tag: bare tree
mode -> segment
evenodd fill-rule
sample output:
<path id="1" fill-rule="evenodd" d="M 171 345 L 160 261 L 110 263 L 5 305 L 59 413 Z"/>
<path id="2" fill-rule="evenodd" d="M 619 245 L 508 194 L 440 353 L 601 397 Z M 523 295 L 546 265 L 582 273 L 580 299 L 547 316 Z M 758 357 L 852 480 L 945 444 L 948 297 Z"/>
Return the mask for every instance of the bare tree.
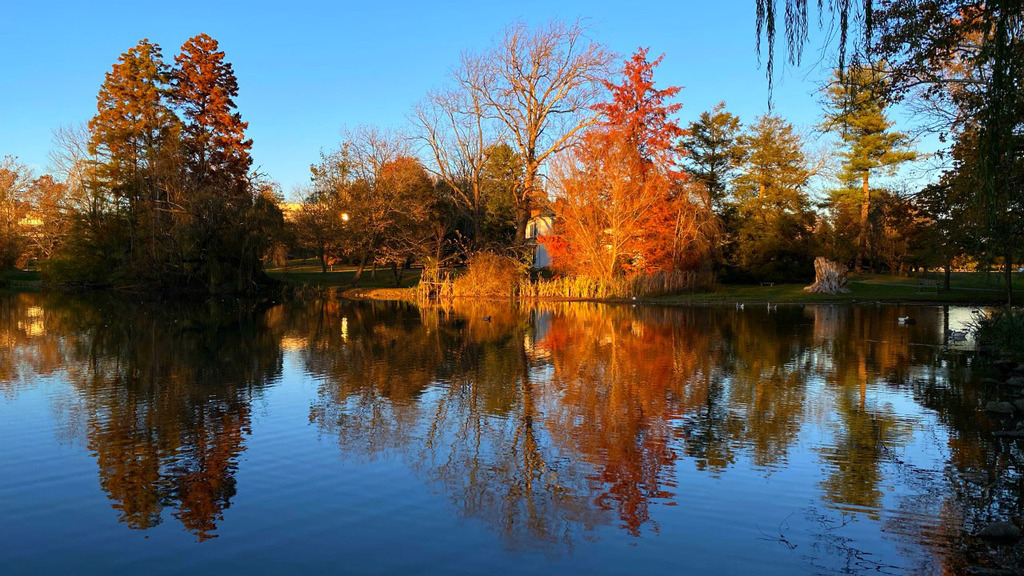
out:
<path id="1" fill-rule="evenodd" d="M 516 193 L 517 213 L 516 240 L 522 240 L 536 199 L 539 168 L 549 156 L 567 148 L 581 131 L 596 122 L 597 114 L 591 107 L 602 88 L 613 56 L 603 46 L 585 37 L 586 28 L 580 20 L 570 24 L 553 21 L 534 29 L 518 22 L 507 28 L 498 46 L 483 54 L 464 54 L 455 79 L 464 90 L 486 104 L 483 114 L 506 128 L 525 165 L 524 185 Z"/>
<path id="2" fill-rule="evenodd" d="M 486 118 L 486 103 L 479 92 L 468 90 L 463 86 L 432 92 L 413 110 L 413 121 L 419 130 L 418 138 L 423 141 L 429 150 L 429 161 L 425 166 L 431 173 L 450 187 L 456 201 L 469 213 L 473 228 L 473 242 L 479 244 L 486 200 L 483 188 L 484 171 L 493 144 L 500 140 L 500 128 Z M 454 74 L 456 78 L 465 77 L 468 72 L 461 70 Z"/>
<path id="3" fill-rule="evenodd" d="M 104 208 L 104 198 L 92 184 L 96 162 L 95 156 L 89 152 L 90 135 L 86 124 L 60 126 L 53 131 L 53 145 L 49 153 L 49 169 L 56 178 L 64 182 L 70 199 L 72 209 L 96 218 Z"/>

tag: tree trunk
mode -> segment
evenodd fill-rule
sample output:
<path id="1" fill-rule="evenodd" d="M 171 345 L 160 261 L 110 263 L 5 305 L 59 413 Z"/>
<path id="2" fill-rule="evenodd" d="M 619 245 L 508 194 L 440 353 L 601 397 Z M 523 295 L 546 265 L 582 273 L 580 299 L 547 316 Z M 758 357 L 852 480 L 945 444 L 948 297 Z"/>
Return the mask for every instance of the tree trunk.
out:
<path id="1" fill-rule="evenodd" d="M 327 273 L 327 264 L 325 250 L 321 249 L 319 252 L 319 258 L 321 262 L 322 269 L 322 273 Z"/>
<path id="2" fill-rule="evenodd" d="M 950 291 L 951 271 L 951 260 L 948 258 L 945 264 L 944 277 L 944 291 Z"/>
<path id="3" fill-rule="evenodd" d="M 481 195 L 479 189 L 479 184 L 474 183 L 474 206 L 472 207 L 473 217 L 473 233 L 472 246 L 479 248 L 482 244 L 482 223 L 484 211 L 483 210 Z"/>
<path id="4" fill-rule="evenodd" d="M 530 220 L 530 209 L 528 208 L 517 210 L 516 227 L 516 233 L 515 237 L 516 243 L 520 244 L 524 243 L 526 238 L 525 234 Z"/>
<path id="5" fill-rule="evenodd" d="M 529 166 L 529 161 L 527 167 L 523 185 L 523 191 L 521 197 L 518 202 L 517 210 L 516 233 L 515 240 L 517 244 L 522 244 L 526 238 L 526 231 L 531 215 L 534 191 L 535 174 L 536 168 Z"/>
<path id="6" fill-rule="evenodd" d="M 352 286 L 355 287 L 357 286 L 365 267 L 368 258 L 368 254 L 363 254 L 352 282 Z"/>
<path id="7" fill-rule="evenodd" d="M 1007 306 L 1012 306 L 1013 302 L 1012 270 L 1012 256 L 1008 250 L 1003 260 L 1005 264 L 1004 271 L 1004 275 L 1007 300 Z"/>
<path id="8" fill-rule="evenodd" d="M 863 262 L 867 244 L 868 220 L 870 201 L 870 194 L 868 173 L 865 173 L 862 179 L 862 184 L 863 196 L 861 208 L 860 228 L 858 239 L 858 249 L 855 261 L 855 270 L 859 275 L 863 270 Z"/>
<path id="9" fill-rule="evenodd" d="M 482 234 L 481 223 L 480 221 L 482 217 L 481 211 L 477 209 L 474 214 L 473 221 L 473 236 L 472 245 L 479 248 L 482 244 Z"/>
<path id="10" fill-rule="evenodd" d="M 823 257 L 817 257 L 814 263 L 816 278 L 815 283 L 803 290 L 813 293 L 830 294 L 850 293 L 850 290 L 846 287 L 848 270 L 846 266 L 829 260 Z"/>

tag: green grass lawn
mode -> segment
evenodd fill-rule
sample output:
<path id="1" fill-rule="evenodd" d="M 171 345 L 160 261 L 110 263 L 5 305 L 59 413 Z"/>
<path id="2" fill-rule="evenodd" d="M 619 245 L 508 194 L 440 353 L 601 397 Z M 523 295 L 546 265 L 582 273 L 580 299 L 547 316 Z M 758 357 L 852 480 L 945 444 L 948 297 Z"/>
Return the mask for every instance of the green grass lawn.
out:
<path id="1" fill-rule="evenodd" d="M 357 268 L 348 266 L 335 266 L 333 271 L 323 273 L 318 259 L 292 260 L 285 266 L 267 268 L 267 274 L 273 278 L 285 282 L 320 287 L 331 287 L 350 288 Z M 381 268 L 377 270 L 375 278 L 372 273 L 372 268 L 366 267 L 359 283 L 360 288 L 395 288 L 394 276 L 390 269 Z M 403 271 L 401 287 L 415 286 L 419 281 L 421 269 L 414 269 Z"/>
<path id="2" fill-rule="evenodd" d="M 1006 300 L 1001 284 L 987 281 L 984 273 L 959 273 L 952 276 L 950 291 L 919 291 L 918 284 L 919 278 L 869 274 L 851 275 L 849 282 L 850 293 L 837 295 L 812 294 L 802 290 L 808 283 L 792 284 L 777 284 L 773 286 L 747 285 L 722 285 L 708 293 L 684 294 L 655 298 L 654 301 L 668 303 L 700 302 L 824 302 L 887 301 L 912 302 L 928 302 L 978 304 L 1001 304 Z M 925 276 L 936 281 L 942 286 L 942 274 Z M 1024 289 L 1024 280 L 1015 277 L 1015 286 Z"/>
<path id="3" fill-rule="evenodd" d="M 0 287 L 5 287 L 16 290 L 34 290 L 41 287 L 41 279 L 38 271 L 15 269 L 0 269 Z"/>
<path id="4" fill-rule="evenodd" d="M 956 272 L 951 274 L 951 289 L 993 290 L 998 291 L 1004 290 L 1004 278 L 1002 273 L 992 272 L 987 274 L 983 272 Z M 945 276 L 940 272 L 935 273 L 928 273 L 921 277 L 905 277 L 875 274 L 851 275 L 850 280 L 870 284 L 900 284 L 916 286 L 919 279 L 935 280 L 941 287 Z M 1012 282 L 1015 290 L 1024 290 L 1024 273 L 1014 272 L 1012 276 Z"/>
<path id="5" fill-rule="evenodd" d="M 867 301 L 934 302 L 976 304 L 1001 304 L 1004 300 L 1000 276 L 994 273 L 987 275 L 983 273 L 955 273 L 951 279 L 951 290 L 918 292 L 918 277 L 903 277 L 873 274 L 851 275 L 849 286 L 851 290 L 850 294 L 836 295 L 811 294 L 802 290 L 807 284 L 777 284 L 773 286 L 747 285 L 722 285 L 709 292 L 658 297 L 648 300 L 660 303 L 774 302 L 844 302 Z M 268 269 L 269 275 L 282 281 L 319 287 L 350 288 L 355 272 L 354 267 L 336 267 L 334 271 L 323 273 L 316 259 L 290 261 L 288 265 Z M 392 272 L 385 269 L 378 270 L 375 279 L 371 275 L 368 268 L 359 282 L 362 288 L 395 288 Z M 419 279 L 420 269 L 406 270 L 403 276 L 402 287 L 415 286 Z M 1015 285 L 1024 290 L 1024 275 L 1015 274 Z M 942 274 L 930 274 L 925 278 L 937 280 L 941 287 Z"/>
<path id="6" fill-rule="evenodd" d="M 954 273 L 951 278 L 951 291 L 918 292 L 918 277 L 903 277 L 873 274 L 851 275 L 849 283 L 850 294 L 828 295 L 813 294 L 803 291 L 805 284 L 777 284 L 773 286 L 747 285 L 722 285 L 708 292 L 657 297 L 648 300 L 660 303 L 772 302 L 843 302 L 866 301 L 937 302 L 975 304 L 1001 304 L 1005 301 L 1001 274 L 975 272 L 971 273 Z M 317 259 L 293 260 L 285 266 L 267 268 L 267 272 L 271 277 L 287 283 L 324 288 L 350 288 L 355 274 L 355 268 L 350 266 L 336 267 L 334 271 L 323 273 Z M 0 271 L 0 284 L 15 290 L 33 290 L 42 287 L 38 271 L 6 269 Z M 374 278 L 371 268 L 366 268 L 358 286 L 362 288 L 395 288 L 394 277 L 389 269 L 379 269 Z M 401 287 L 415 286 L 419 281 L 420 269 L 404 271 Z M 1014 273 L 1014 289 L 1024 291 L 1024 273 Z M 942 285 L 943 278 L 941 272 L 924 276 Z"/>

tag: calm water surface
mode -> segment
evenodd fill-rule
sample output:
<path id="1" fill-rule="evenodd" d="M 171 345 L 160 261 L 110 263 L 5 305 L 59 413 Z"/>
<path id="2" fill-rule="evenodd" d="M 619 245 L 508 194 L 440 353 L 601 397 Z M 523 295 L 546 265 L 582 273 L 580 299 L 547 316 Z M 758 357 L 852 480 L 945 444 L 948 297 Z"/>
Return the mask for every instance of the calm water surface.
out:
<path id="1" fill-rule="evenodd" d="M 299 304 L 148 304 L 105 297 L 23 294 L 0 297 L 0 574 L 351 573 L 355 574 L 700 573 L 744 574 L 955 573 L 963 568 L 962 534 L 1021 504 L 1018 494 L 982 489 L 993 475 L 1015 474 L 1010 445 L 993 440 L 983 392 L 971 342 L 947 344 L 944 331 L 970 321 L 970 309 L 941 307 L 829 306 L 647 308 L 573 304 L 520 309 L 481 304 L 430 310 L 404 305 L 329 301 Z M 897 325 L 904 314 L 917 318 L 913 326 Z"/>

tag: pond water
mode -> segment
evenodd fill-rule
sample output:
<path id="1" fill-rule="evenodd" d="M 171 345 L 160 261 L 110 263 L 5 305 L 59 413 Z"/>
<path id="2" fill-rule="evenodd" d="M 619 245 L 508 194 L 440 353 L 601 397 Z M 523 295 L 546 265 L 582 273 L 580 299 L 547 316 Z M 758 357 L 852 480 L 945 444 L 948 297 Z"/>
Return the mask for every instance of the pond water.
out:
<path id="1" fill-rule="evenodd" d="M 820 305 L 653 307 L 559 304 L 525 307 L 477 304 L 427 310 L 400 304 L 327 300 L 302 303 L 141 303 L 98 295 L 0 295 L 0 572 L 6 574 L 352 573 L 357 574 L 706 573 L 739 574 L 958 573 L 968 562 L 964 536 L 993 518 L 1020 513 L 1017 446 L 990 434 L 999 425 L 980 409 L 988 399 L 978 381 L 987 374 L 968 342 L 948 343 L 945 332 L 971 321 L 970 308 Z M 996 476 L 1017 478 L 1016 491 L 990 489 Z"/>

